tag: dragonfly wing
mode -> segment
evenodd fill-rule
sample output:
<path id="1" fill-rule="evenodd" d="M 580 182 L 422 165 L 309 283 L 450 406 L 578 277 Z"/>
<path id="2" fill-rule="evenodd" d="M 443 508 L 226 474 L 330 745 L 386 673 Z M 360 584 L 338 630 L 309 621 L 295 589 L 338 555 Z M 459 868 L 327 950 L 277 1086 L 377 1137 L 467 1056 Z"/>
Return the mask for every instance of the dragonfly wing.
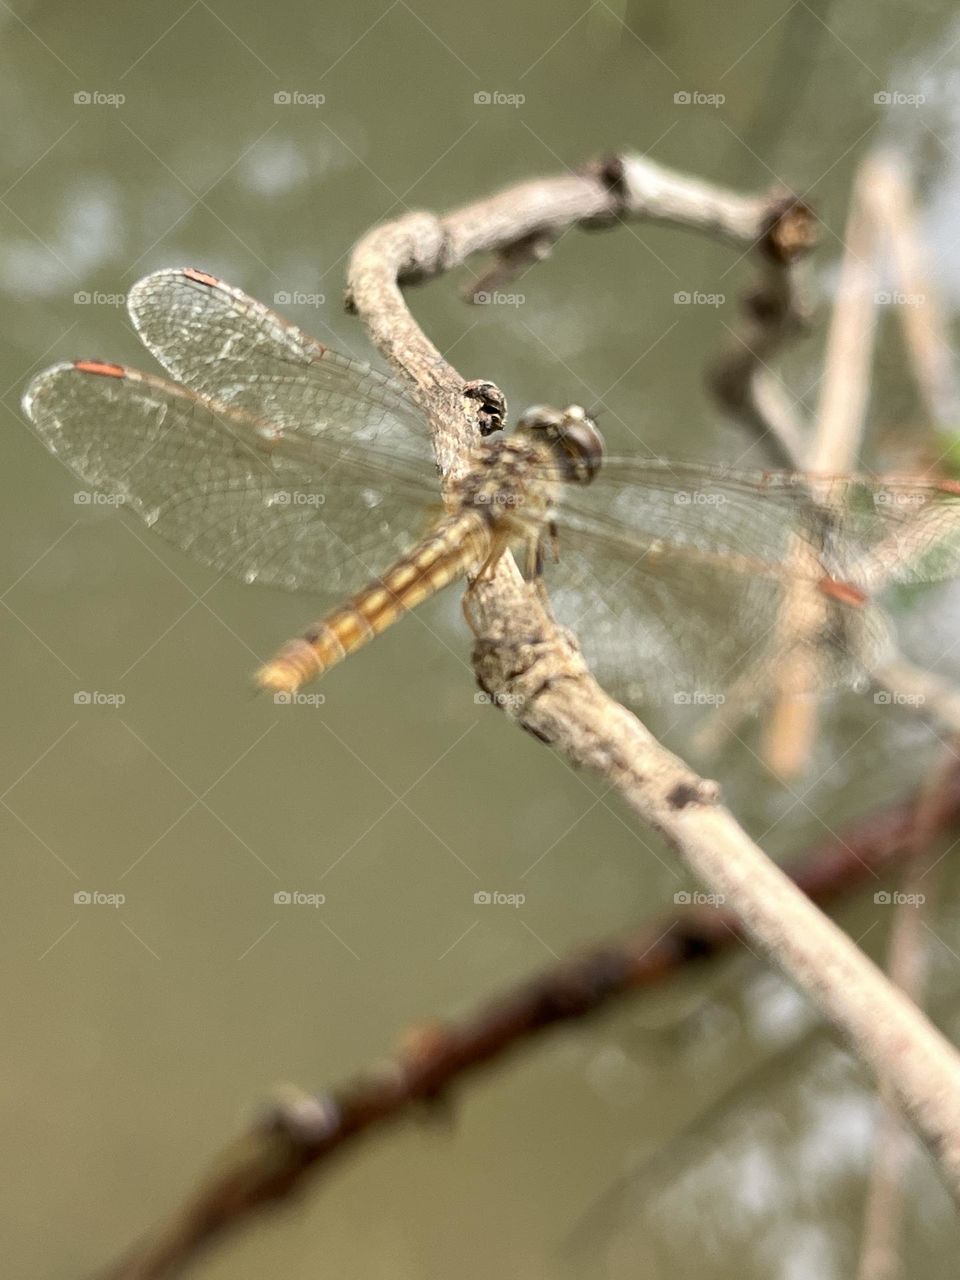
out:
<path id="1" fill-rule="evenodd" d="M 287 432 L 308 439 L 325 438 L 329 445 L 379 447 L 399 458 L 432 459 L 430 437 L 421 417 L 401 386 L 366 365 L 332 351 L 253 298 L 207 274 L 193 269 L 167 269 L 151 274 L 133 285 L 127 307 L 143 341 L 172 377 L 204 397 L 257 415 L 269 411 L 270 421 Z"/>
<path id="2" fill-rule="evenodd" d="M 855 563 L 864 548 L 856 543 L 850 553 L 807 490 L 777 482 L 677 464 L 630 463 L 616 464 L 588 490 L 572 490 L 564 497 L 558 564 L 547 569 L 551 598 L 560 620 L 581 635 L 587 656 L 600 678 L 633 700 L 672 699 L 678 703 L 719 701 L 731 688 L 760 698 L 779 688 L 795 693 L 861 683 L 891 645 L 887 618 L 855 584 Z"/>
<path id="3" fill-rule="evenodd" d="M 308 589 L 337 601 L 406 550 L 426 526 L 429 507 L 439 501 L 433 463 L 397 460 L 375 450 L 329 452 L 321 442 L 264 427 L 258 419 L 238 408 L 214 404 L 165 379 L 118 366 L 92 361 L 57 365 L 35 377 L 24 399 L 25 410 L 46 444 L 89 486 L 112 493 L 163 537 L 223 574 L 291 589 Z"/>
<path id="4" fill-rule="evenodd" d="M 960 575 L 960 483 L 949 479 L 902 476 L 829 476 L 784 472 L 754 472 L 665 459 L 606 459 L 594 489 L 570 495 L 572 501 L 595 513 L 601 502 L 610 529 L 623 525 L 633 538 L 663 538 L 669 542 L 733 556 L 761 555 L 779 564 L 798 543 L 811 551 L 810 571 L 850 582 L 875 595 L 891 583 L 943 581 Z M 800 572 L 794 559 L 788 571 L 794 577 Z"/>

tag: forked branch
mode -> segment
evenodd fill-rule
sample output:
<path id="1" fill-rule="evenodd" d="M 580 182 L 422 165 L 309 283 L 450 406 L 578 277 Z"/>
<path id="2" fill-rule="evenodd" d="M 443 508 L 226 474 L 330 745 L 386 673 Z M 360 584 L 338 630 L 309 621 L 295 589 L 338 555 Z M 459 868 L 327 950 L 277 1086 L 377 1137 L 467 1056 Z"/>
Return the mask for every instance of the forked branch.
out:
<path id="1" fill-rule="evenodd" d="M 922 1015 L 752 842 L 718 801 L 718 789 L 665 749 L 633 714 L 608 697 L 588 672 L 574 637 L 557 626 L 542 593 L 524 582 L 510 556 L 504 556 L 491 580 L 477 583 L 471 596 L 477 678 L 499 706 L 536 737 L 554 746 L 573 765 L 601 772 L 636 816 L 660 831 L 695 874 L 727 903 L 731 914 L 683 919 L 678 927 L 596 951 L 490 1004 L 459 1026 L 428 1025 L 410 1037 L 389 1069 L 329 1095 L 305 1095 L 284 1104 L 221 1159 L 217 1171 L 150 1240 L 109 1273 L 110 1280 L 157 1280 L 171 1275 L 228 1228 L 300 1187 L 306 1175 L 360 1136 L 435 1099 L 464 1072 L 500 1056 L 529 1035 L 562 1020 L 583 1015 L 696 955 L 710 954 L 727 938 L 741 937 L 761 947 L 818 1005 L 872 1070 L 894 1084 L 896 1100 L 935 1156 L 952 1193 L 960 1201 L 960 1068 L 952 1048 Z M 375 229 L 359 242 L 350 261 L 348 300 L 391 365 L 410 386 L 433 430 L 439 469 L 447 480 L 464 472 L 476 434 L 499 428 L 505 414 L 503 396 L 491 381 L 465 381 L 419 329 L 407 307 L 400 288 L 449 270 L 479 251 L 496 254 L 499 271 L 533 261 L 568 228 L 614 226 L 625 219 L 646 219 L 706 232 L 743 250 L 752 249 L 781 272 L 810 241 L 810 215 L 788 196 L 744 198 L 630 156 L 588 165 L 579 173 L 521 184 L 442 218 L 420 212 Z M 842 883 L 851 871 L 849 842 L 830 851 L 828 883 Z"/>
<path id="2" fill-rule="evenodd" d="M 960 1203 L 960 1060 L 951 1045 L 834 924 L 825 918 L 760 850 L 719 803 L 717 784 L 705 781 L 659 743 L 636 716 L 610 698 L 589 674 L 574 637 L 557 626 L 542 593 L 524 582 L 511 558 L 505 556 L 493 578 L 474 584 L 470 621 L 476 633 L 475 666 L 480 685 L 523 727 L 561 752 L 572 765 L 599 771 L 637 816 L 660 832 L 701 880 L 733 907 L 751 939 L 817 1003 L 875 1075 L 893 1083 L 897 1101 L 938 1162 L 952 1193 Z M 585 167 L 580 173 L 525 183 L 442 217 L 418 212 L 372 230 L 357 244 L 350 264 L 348 298 L 382 353 L 407 383 L 433 428 L 438 464 L 447 480 L 470 466 L 470 448 L 478 433 L 500 424 L 504 398 L 491 382 L 465 380 L 441 355 L 412 318 L 400 287 L 456 267 L 477 251 L 500 253 L 515 243 L 554 238 L 571 225 L 604 226 L 628 219 L 649 219 L 706 232 L 785 265 L 811 241 L 811 218 L 805 206 L 781 194 L 763 199 L 746 199 L 629 156 Z"/>

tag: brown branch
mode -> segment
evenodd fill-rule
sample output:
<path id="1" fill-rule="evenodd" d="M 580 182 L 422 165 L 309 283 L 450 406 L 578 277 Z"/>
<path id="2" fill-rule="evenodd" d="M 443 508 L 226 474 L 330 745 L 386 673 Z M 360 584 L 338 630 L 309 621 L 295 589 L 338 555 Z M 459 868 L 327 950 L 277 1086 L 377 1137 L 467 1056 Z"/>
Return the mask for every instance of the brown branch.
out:
<path id="1" fill-rule="evenodd" d="M 485 1004 L 458 1023 L 428 1023 L 407 1033 L 392 1061 L 377 1073 L 316 1096 L 304 1094 L 275 1106 L 250 1133 L 220 1156 L 216 1171 L 152 1237 L 104 1275 L 102 1280 L 164 1280 L 194 1260 L 197 1255 L 258 1211 L 301 1191 L 309 1178 L 365 1136 L 422 1113 L 426 1106 L 443 1102 L 468 1075 L 504 1059 L 552 1027 L 597 1014 L 618 1000 L 655 986 L 693 964 L 734 947 L 741 939 L 741 927 L 733 911 L 693 908 L 661 916 L 631 936 L 598 945 Z M 832 902 L 920 853 L 915 837 L 917 797 L 862 818 L 791 863 L 788 871 L 802 890 L 821 903 Z M 943 780 L 928 834 L 946 832 L 960 824 L 960 768 L 955 767 Z"/>

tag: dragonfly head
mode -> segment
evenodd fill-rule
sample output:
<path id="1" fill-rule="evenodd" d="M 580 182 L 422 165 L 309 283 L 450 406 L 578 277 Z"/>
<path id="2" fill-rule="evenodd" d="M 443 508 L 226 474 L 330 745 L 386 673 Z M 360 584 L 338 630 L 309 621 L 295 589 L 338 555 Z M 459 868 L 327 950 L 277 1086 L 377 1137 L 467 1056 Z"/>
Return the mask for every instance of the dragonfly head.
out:
<path id="1" fill-rule="evenodd" d="M 526 409 L 517 422 L 517 431 L 546 443 L 560 467 L 564 480 L 570 483 L 587 484 L 594 479 L 601 465 L 604 447 L 602 437 L 594 421 L 580 405 L 572 405 L 562 410 L 540 405 Z"/>

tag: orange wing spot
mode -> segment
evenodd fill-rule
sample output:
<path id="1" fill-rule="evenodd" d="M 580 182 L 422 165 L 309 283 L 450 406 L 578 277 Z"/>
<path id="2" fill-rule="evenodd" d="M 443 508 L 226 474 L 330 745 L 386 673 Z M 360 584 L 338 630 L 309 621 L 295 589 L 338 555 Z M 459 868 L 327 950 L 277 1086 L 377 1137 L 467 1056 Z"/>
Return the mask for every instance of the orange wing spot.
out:
<path id="1" fill-rule="evenodd" d="M 221 282 L 218 278 L 205 272 L 192 268 L 184 268 L 182 274 L 187 278 L 204 285 L 211 287 L 219 287 Z"/>
<path id="2" fill-rule="evenodd" d="M 81 372 L 118 378 L 126 377 L 124 367 L 116 364 L 94 360 L 77 360 L 73 362 L 74 368 Z"/>
<path id="3" fill-rule="evenodd" d="M 943 479 L 939 481 L 936 486 L 938 491 L 949 494 L 960 495 L 960 480 Z"/>
<path id="4" fill-rule="evenodd" d="M 869 598 L 867 593 L 853 584 L 845 581 L 825 577 L 819 580 L 817 585 L 822 594 L 843 604 L 860 607 L 867 603 Z"/>

